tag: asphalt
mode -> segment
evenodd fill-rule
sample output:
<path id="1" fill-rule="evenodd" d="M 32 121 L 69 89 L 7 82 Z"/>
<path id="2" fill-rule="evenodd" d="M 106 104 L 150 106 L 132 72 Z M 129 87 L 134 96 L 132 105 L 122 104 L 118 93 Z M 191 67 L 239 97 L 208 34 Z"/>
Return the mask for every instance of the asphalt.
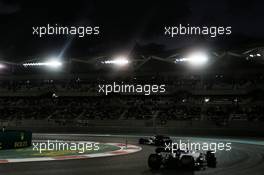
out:
<path id="1" fill-rule="evenodd" d="M 73 160 L 53 161 L 39 162 L 17 163 L 0 164 L 0 175 L 98 175 L 140 175 L 169 175 L 173 174 L 186 175 L 202 175 L 206 174 L 219 175 L 264 175 L 264 146 L 252 143 L 248 144 L 246 139 L 242 140 L 232 143 L 232 150 L 227 152 L 225 151 L 217 152 L 216 155 L 218 160 L 218 164 L 216 168 L 209 168 L 199 171 L 186 171 L 174 169 L 169 170 L 167 169 L 161 169 L 157 171 L 151 171 L 148 167 L 147 163 L 148 155 L 154 152 L 155 147 L 151 146 L 142 146 L 142 151 L 133 154 L 110 157 L 106 157 L 89 159 Z M 64 135 L 54 134 L 50 135 L 46 134 L 40 134 L 33 136 L 37 139 L 47 139 L 70 140 L 84 140 L 104 142 L 118 142 L 123 143 L 127 142 L 133 144 L 137 144 L 138 137 L 112 136 L 69 135 Z M 191 138 L 194 140 L 205 141 L 200 138 Z M 213 141 L 208 138 L 208 142 Z"/>

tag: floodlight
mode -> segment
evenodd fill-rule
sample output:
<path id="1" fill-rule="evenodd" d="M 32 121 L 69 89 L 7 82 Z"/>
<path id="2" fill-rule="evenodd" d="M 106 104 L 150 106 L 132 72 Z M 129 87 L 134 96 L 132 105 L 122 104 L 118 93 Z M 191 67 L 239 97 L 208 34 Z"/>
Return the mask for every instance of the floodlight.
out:
<path id="1" fill-rule="evenodd" d="M 188 57 L 188 61 L 191 62 L 189 63 L 195 66 L 201 66 L 207 63 L 208 59 L 208 57 L 206 53 L 202 52 L 193 52 L 195 53 L 191 53 Z"/>
<path id="2" fill-rule="evenodd" d="M 6 68 L 5 67 L 5 65 L 0 63 L 0 69 Z"/>
<path id="3" fill-rule="evenodd" d="M 111 60 L 102 61 L 102 64 L 111 64 L 119 66 L 123 66 L 129 64 L 129 62 L 128 58 L 124 57 L 119 57 L 115 58 Z"/>
<path id="4" fill-rule="evenodd" d="M 117 58 L 113 60 L 114 64 L 119 65 L 125 65 L 129 63 L 128 59 L 124 57 L 120 57 L 118 58 Z"/>
<path id="5" fill-rule="evenodd" d="M 60 61 L 53 59 L 55 60 L 51 60 L 44 63 L 45 65 L 50 67 L 55 68 L 62 66 L 62 63 Z"/>
<path id="6" fill-rule="evenodd" d="M 197 67 L 205 65 L 208 61 L 208 57 L 206 53 L 201 51 L 197 52 L 194 52 L 184 57 L 175 59 L 175 61 L 174 61 L 176 64 L 179 63 L 187 62 L 188 63 L 192 66 Z"/>
<path id="7" fill-rule="evenodd" d="M 47 67 L 52 68 L 57 68 L 61 66 L 62 66 L 62 62 L 58 61 L 58 59 L 54 58 L 52 59 L 47 60 L 49 61 L 43 62 L 38 62 L 24 63 L 23 66 L 26 67 L 45 67 L 43 66 Z"/>
<path id="8" fill-rule="evenodd" d="M 205 98 L 204 101 L 206 103 L 208 103 L 210 100 L 210 98 Z"/>
<path id="9" fill-rule="evenodd" d="M 180 59 L 175 59 L 175 63 L 183 62 L 187 62 L 188 60 L 188 58 L 178 58 Z"/>

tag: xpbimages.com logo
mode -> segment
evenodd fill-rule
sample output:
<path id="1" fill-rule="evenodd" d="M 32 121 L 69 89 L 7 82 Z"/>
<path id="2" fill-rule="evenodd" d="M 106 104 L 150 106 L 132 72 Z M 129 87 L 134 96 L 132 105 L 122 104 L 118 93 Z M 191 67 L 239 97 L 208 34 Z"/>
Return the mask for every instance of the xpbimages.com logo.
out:
<path id="1" fill-rule="evenodd" d="M 219 37 L 217 36 L 231 35 L 232 33 L 232 27 L 230 26 L 190 26 L 190 24 L 184 25 L 180 24 L 177 26 L 165 26 L 164 29 L 164 35 L 173 38 L 177 36 L 184 35 L 200 35 L 209 36 L 212 38 Z"/>
<path id="2" fill-rule="evenodd" d="M 45 142 L 34 142 L 32 143 L 33 147 L 33 151 L 37 151 L 37 152 L 41 153 L 45 151 L 73 151 L 77 152 L 81 154 L 87 151 L 97 151 L 100 149 L 99 144 L 100 143 L 92 142 L 70 142 L 54 140 L 49 140 Z"/>
<path id="3" fill-rule="evenodd" d="M 212 151 L 212 153 L 216 153 L 218 151 L 231 151 L 232 147 L 232 143 L 228 142 L 209 142 L 211 143 L 205 142 L 195 142 L 185 141 L 179 140 L 179 142 L 167 143 L 165 143 L 165 151 L 170 151 L 173 153 L 174 153 L 179 150 L 183 150 L 198 151 Z"/>
<path id="4" fill-rule="evenodd" d="M 93 35 L 99 35 L 100 33 L 100 27 L 98 26 L 59 26 L 58 24 L 52 25 L 48 24 L 44 26 L 33 26 L 32 29 L 33 29 L 32 34 L 37 36 L 40 37 L 51 35 L 75 35 L 79 37 L 83 37 Z"/>
<path id="5" fill-rule="evenodd" d="M 162 85 L 152 84 L 153 85 L 147 84 L 143 85 L 139 84 L 129 84 L 119 83 L 113 82 L 113 84 L 99 84 L 98 87 L 98 93 L 101 93 L 107 95 L 111 93 L 116 93 L 138 94 L 149 95 L 158 93 L 161 94 L 166 92 L 165 86 L 163 83 Z"/>

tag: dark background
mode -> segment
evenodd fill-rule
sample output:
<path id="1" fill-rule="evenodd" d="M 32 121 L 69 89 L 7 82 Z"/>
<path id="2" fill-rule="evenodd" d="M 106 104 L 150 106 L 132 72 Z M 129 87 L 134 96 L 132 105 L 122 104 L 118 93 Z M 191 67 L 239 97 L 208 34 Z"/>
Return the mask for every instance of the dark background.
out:
<path id="1" fill-rule="evenodd" d="M 263 44 L 264 38 L 263 10 L 264 2 L 260 0 L 231 1 L 227 0 L 215 1 L 209 0 L 199 1 L 195 0 L 173 1 L 127 1 L 78 0 L 72 1 L 29 1 L 7 0 L 0 0 L 0 59 L 8 61 L 21 60 L 29 59 L 33 57 L 61 54 L 66 57 L 78 57 L 94 55 L 98 55 L 106 53 L 130 52 L 137 45 L 152 49 L 158 48 L 163 50 L 170 49 L 174 49 L 196 45 L 202 45 L 208 47 L 224 49 L 231 49 L 247 47 L 251 47 Z M 164 26 L 169 25 L 178 26 L 180 23 L 200 26 L 232 26 L 232 35 L 213 38 L 205 36 L 201 37 L 188 36 L 178 37 L 172 39 L 164 36 Z M 45 36 L 41 38 L 32 35 L 32 27 L 35 26 L 47 25 L 48 23 L 66 26 L 90 25 L 95 26 L 100 26 L 100 36 L 89 36 L 82 38 L 71 36 Z"/>

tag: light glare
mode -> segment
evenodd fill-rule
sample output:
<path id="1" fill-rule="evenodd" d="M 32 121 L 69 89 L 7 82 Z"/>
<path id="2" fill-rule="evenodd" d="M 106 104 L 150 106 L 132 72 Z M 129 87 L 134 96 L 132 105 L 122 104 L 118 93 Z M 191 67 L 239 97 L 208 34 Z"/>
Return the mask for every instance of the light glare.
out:
<path id="1" fill-rule="evenodd" d="M 6 68 L 5 67 L 5 65 L 4 64 L 0 64 L 0 69 Z"/>
<path id="2" fill-rule="evenodd" d="M 208 103 L 210 100 L 210 98 L 205 98 L 204 101 L 206 103 Z"/>
<path id="3" fill-rule="evenodd" d="M 42 66 L 45 66 L 55 68 L 62 66 L 62 62 L 55 60 L 49 60 L 51 61 L 43 62 L 28 63 L 24 63 L 23 66 L 26 67 Z"/>
<path id="4" fill-rule="evenodd" d="M 174 61 L 177 65 L 177 63 L 186 62 L 190 63 L 193 66 L 200 66 L 205 65 L 208 61 L 208 57 L 206 53 L 202 52 L 196 52 L 192 53 L 186 57 L 174 59 L 176 60 Z"/>
<path id="5" fill-rule="evenodd" d="M 121 66 L 129 64 L 129 60 L 127 58 L 123 57 L 119 57 L 117 58 L 112 60 L 108 60 L 101 62 L 104 64 L 112 64 L 116 65 Z"/>
<path id="6" fill-rule="evenodd" d="M 192 53 L 189 57 L 189 61 L 192 65 L 197 66 L 203 65 L 207 63 L 208 59 L 207 55 L 205 53 L 199 52 L 195 52 L 197 53 Z"/>

